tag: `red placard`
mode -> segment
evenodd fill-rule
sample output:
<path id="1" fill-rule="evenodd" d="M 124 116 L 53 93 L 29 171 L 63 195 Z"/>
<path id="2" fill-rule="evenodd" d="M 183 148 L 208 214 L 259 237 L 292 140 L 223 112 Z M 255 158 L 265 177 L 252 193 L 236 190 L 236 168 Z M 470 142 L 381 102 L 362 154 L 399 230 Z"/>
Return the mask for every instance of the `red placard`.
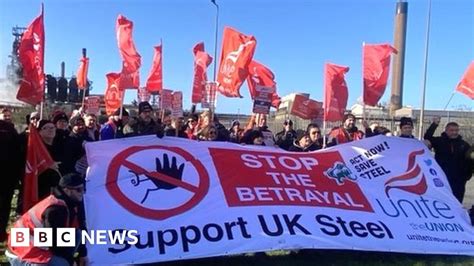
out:
<path id="1" fill-rule="evenodd" d="M 295 115 L 303 119 L 313 119 L 317 118 L 319 114 L 322 110 L 322 103 L 308 98 L 302 95 L 296 95 L 291 109 L 291 114 Z"/>

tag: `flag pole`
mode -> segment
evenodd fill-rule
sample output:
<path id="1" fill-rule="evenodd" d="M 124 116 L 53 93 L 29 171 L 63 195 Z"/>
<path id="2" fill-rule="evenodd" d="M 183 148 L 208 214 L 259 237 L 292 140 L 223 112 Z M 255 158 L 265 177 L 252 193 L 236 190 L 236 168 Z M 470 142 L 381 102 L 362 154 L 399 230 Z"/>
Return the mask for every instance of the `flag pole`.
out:
<path id="1" fill-rule="evenodd" d="M 211 0 L 211 3 L 216 7 L 215 28 L 215 34 L 214 59 L 213 80 L 214 84 L 212 85 L 215 86 L 215 94 L 213 103 L 211 107 L 212 109 L 211 116 L 211 120 L 214 121 L 214 115 L 217 105 L 217 100 L 218 96 L 217 89 L 217 53 L 218 39 L 219 19 L 219 6 L 216 2 L 216 0 Z"/>
<path id="2" fill-rule="evenodd" d="M 362 74 L 363 72 L 362 79 L 362 102 L 363 104 L 362 109 L 363 113 L 362 117 L 363 121 L 366 121 L 366 104 L 364 98 L 364 56 L 365 40 L 362 44 L 363 48 L 362 65 Z"/>
<path id="3" fill-rule="evenodd" d="M 425 41 L 425 48 L 424 67 L 422 91 L 422 98 L 420 114 L 419 125 L 419 139 L 423 139 L 423 130 L 424 112 L 425 106 L 426 84 L 427 77 L 428 59 L 429 43 L 430 31 L 431 9 L 431 5 L 432 1 L 430 0 L 429 0 L 428 13 L 427 21 L 427 25 Z"/>
<path id="4" fill-rule="evenodd" d="M 447 110 L 449 104 L 454 96 L 456 92 L 456 90 L 454 90 L 451 95 L 448 101 L 443 110 L 445 110 L 443 111 Z"/>

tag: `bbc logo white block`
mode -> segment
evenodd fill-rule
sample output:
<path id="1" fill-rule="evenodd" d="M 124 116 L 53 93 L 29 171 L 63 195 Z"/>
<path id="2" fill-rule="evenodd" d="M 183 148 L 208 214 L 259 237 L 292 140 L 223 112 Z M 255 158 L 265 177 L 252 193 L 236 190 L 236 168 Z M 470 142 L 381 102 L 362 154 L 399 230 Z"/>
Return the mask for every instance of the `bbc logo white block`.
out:
<path id="1" fill-rule="evenodd" d="M 53 229 L 51 228 L 35 228 L 34 231 L 34 246 L 39 247 L 52 247 L 53 245 Z"/>
<path id="2" fill-rule="evenodd" d="M 11 228 L 10 234 L 11 240 L 11 245 L 15 247 L 26 247 L 30 246 L 30 233 L 29 228 Z"/>
<path id="3" fill-rule="evenodd" d="M 74 228 L 57 228 L 56 233 L 57 231 L 57 245 L 61 247 L 75 247 L 76 245 L 76 229 Z"/>

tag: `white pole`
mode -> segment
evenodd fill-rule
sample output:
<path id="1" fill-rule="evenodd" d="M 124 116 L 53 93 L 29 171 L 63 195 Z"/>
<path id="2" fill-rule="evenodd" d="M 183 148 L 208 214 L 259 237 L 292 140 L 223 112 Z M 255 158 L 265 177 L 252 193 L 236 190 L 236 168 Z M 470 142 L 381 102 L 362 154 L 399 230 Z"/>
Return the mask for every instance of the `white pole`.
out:
<path id="1" fill-rule="evenodd" d="M 322 131 L 323 137 L 323 143 L 322 145 L 323 149 L 326 148 L 326 125 L 327 127 L 326 122 L 326 120 L 323 120 L 323 133 Z"/>
<path id="2" fill-rule="evenodd" d="M 425 50 L 424 67 L 422 91 L 422 100 L 420 113 L 419 126 L 419 131 L 418 133 L 420 140 L 423 138 L 423 127 L 424 113 L 425 105 L 426 85 L 427 75 L 428 61 L 429 43 L 430 31 L 431 9 L 431 0 L 429 0 L 428 15 L 427 22 L 427 26 L 425 42 Z"/>

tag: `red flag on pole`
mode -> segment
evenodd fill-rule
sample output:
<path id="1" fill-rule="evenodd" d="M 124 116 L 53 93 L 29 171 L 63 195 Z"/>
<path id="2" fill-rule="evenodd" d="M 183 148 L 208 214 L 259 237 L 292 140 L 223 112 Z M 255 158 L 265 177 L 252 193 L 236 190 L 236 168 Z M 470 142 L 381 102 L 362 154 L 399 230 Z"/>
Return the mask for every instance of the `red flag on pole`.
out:
<path id="1" fill-rule="evenodd" d="M 79 89 L 85 89 L 87 86 L 87 79 L 89 62 L 89 58 L 85 57 L 82 57 L 80 61 L 80 65 L 78 70 L 77 73 L 77 84 Z"/>
<path id="2" fill-rule="evenodd" d="M 22 36 L 18 50 L 19 54 L 19 58 L 22 68 L 22 77 L 19 90 L 17 94 L 17 99 L 32 105 L 40 104 L 43 101 L 45 80 L 44 71 L 44 55 L 45 37 L 43 15 L 43 4 L 41 7 L 41 14 L 36 18 L 32 22 Z"/>
<path id="3" fill-rule="evenodd" d="M 252 36 L 245 35 L 229 27 L 225 27 L 223 36 L 222 53 L 221 52 L 219 71 L 217 77 L 217 81 L 219 85 L 218 89 L 220 93 L 227 97 L 241 97 L 239 90 L 242 84 L 248 75 L 248 67 L 253 57 L 256 46 L 256 39 Z"/>
<path id="4" fill-rule="evenodd" d="M 139 68 L 141 65 L 141 56 L 137 51 L 134 44 L 133 39 L 132 33 L 133 29 L 133 22 L 121 15 L 119 15 L 117 19 L 116 28 L 118 47 L 123 61 L 121 75 L 120 83 L 120 87 L 125 89 L 132 88 L 138 89 L 139 85 Z"/>
<path id="5" fill-rule="evenodd" d="M 325 81 L 324 114 L 324 121 L 341 121 L 343 118 L 347 103 L 348 97 L 348 90 L 344 76 L 344 74 L 349 71 L 349 67 L 336 65 L 330 63 L 326 63 L 325 68 Z"/>
<path id="6" fill-rule="evenodd" d="M 464 74 L 461 80 L 456 88 L 456 91 L 460 92 L 472 99 L 474 99 L 474 62 L 473 60 Z"/>
<path id="7" fill-rule="evenodd" d="M 254 60 L 252 60 L 248 67 L 249 76 L 247 77 L 247 81 L 249 89 L 250 94 L 252 99 L 255 99 L 257 93 L 256 88 L 257 85 L 273 88 L 275 89 L 272 95 L 272 105 L 274 108 L 278 108 L 281 102 L 279 97 L 276 91 L 276 82 L 274 81 L 275 77 L 273 73 L 269 68 L 258 62 Z"/>
<path id="8" fill-rule="evenodd" d="M 24 183 L 23 204 L 23 211 L 26 211 L 36 204 L 39 201 L 38 196 L 38 175 L 54 165 L 54 162 L 44 144 L 36 128 L 32 124 L 29 127 L 29 133 L 27 151 L 27 155 L 25 169 Z"/>
<path id="9" fill-rule="evenodd" d="M 148 92 L 160 92 L 163 88 L 162 64 L 162 43 L 158 46 L 154 46 L 154 51 L 153 64 L 151 69 L 147 80 L 146 87 Z"/>
<path id="10" fill-rule="evenodd" d="M 363 79 L 364 83 L 363 96 L 363 102 L 368 105 L 375 106 L 383 95 L 387 84 L 389 73 L 391 54 L 393 53 L 397 53 L 397 50 L 388 44 L 372 45 L 366 45 L 363 46 Z"/>
<path id="11" fill-rule="evenodd" d="M 194 76 L 192 92 L 192 103 L 194 104 L 203 102 L 203 98 L 205 95 L 205 85 L 207 81 L 207 75 L 206 70 L 208 66 L 212 63 L 213 58 L 207 53 L 205 51 L 203 41 L 194 46 L 193 50 L 194 56 Z"/>
<path id="12" fill-rule="evenodd" d="M 106 75 L 107 83 L 107 87 L 105 93 L 105 98 L 106 112 L 109 116 L 110 115 L 116 110 L 121 107 L 123 100 L 124 94 L 124 90 L 119 86 L 119 82 L 121 74 L 119 73 L 109 73 Z"/>

